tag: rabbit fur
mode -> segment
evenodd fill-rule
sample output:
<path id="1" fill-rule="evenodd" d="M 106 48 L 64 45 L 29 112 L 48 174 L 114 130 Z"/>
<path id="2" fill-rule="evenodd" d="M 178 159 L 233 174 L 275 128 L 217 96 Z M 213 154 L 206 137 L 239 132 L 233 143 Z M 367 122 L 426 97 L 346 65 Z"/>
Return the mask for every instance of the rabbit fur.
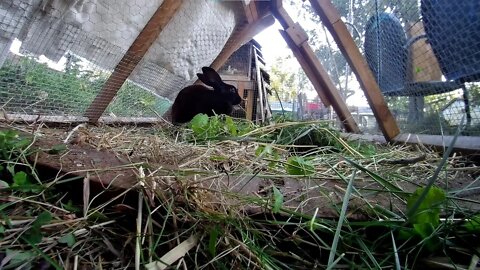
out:
<path id="1" fill-rule="evenodd" d="M 194 85 L 188 86 L 182 89 L 177 96 L 172 106 L 172 122 L 176 124 L 188 122 L 197 114 L 202 113 L 212 116 L 215 114 L 224 114 L 228 115 L 232 113 L 233 109 L 233 105 L 239 105 L 243 99 L 239 96 L 237 88 L 232 85 L 224 83 L 219 74 L 213 69 L 209 67 L 202 67 L 202 73 L 197 73 L 198 78 L 206 85 L 213 87 L 213 90 L 203 85 Z"/>

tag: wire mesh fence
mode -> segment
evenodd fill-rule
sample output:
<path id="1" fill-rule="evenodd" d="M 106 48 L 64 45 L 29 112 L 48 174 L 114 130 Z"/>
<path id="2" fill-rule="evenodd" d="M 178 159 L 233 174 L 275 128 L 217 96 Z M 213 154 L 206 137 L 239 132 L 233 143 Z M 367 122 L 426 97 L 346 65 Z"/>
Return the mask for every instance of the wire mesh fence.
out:
<path id="1" fill-rule="evenodd" d="M 137 51 L 126 53 L 163 0 L 149 1 L 43 1 L 0 1 L 0 107 L 7 113 L 61 116 L 83 116 L 100 92 L 108 90 L 113 93 L 112 100 L 107 96 L 103 102 L 108 106 L 103 115 L 132 117 L 155 117 L 163 114 L 169 107 L 179 90 L 196 79 L 195 74 L 201 67 L 212 62 L 227 41 L 235 26 L 235 10 L 219 1 L 186 1 L 145 55 L 136 55 Z M 452 1 L 446 0 L 333 0 L 347 24 L 357 45 L 361 50 L 402 132 L 437 134 L 453 134 L 463 120 L 463 135 L 480 136 L 480 2 L 475 0 Z M 310 11 L 310 22 L 304 25 L 310 37 L 309 42 L 348 105 L 352 114 L 363 131 L 379 133 L 370 120 L 372 114 L 355 78 L 332 38 L 305 1 L 301 9 L 290 13 L 298 21 L 304 21 Z M 224 74 L 252 77 L 251 63 L 240 53 L 230 59 L 220 71 Z M 334 113 L 312 113 L 306 116 L 302 110 L 302 118 L 331 118 Z M 128 70 L 134 61 L 139 62 L 134 69 Z M 300 83 L 300 87 L 312 87 L 307 83 Z M 125 73 L 128 79 L 124 84 L 122 78 Z M 248 92 L 243 92 L 244 99 L 248 99 Z M 254 96 L 250 102 L 258 99 Z"/>
<path id="2" fill-rule="evenodd" d="M 251 71 L 252 55 L 251 50 L 252 52 L 252 45 L 248 43 L 239 48 L 236 52 L 232 54 L 223 66 L 219 71 L 220 74 L 236 76 L 250 77 Z"/>
<path id="3" fill-rule="evenodd" d="M 247 88 L 251 88 L 249 82 L 252 81 L 251 73 L 252 65 L 252 46 L 250 41 L 242 46 L 230 56 L 223 66 L 219 69 L 219 73 L 227 83 L 234 85 L 238 90 L 243 101 L 238 106 L 234 107 L 234 111 L 230 115 L 236 118 L 247 118 L 247 113 L 249 102 L 249 95 L 252 95 L 253 89 L 245 89 Z M 250 114 L 248 118 L 251 118 Z"/>
<path id="4" fill-rule="evenodd" d="M 44 63 L 40 63 L 33 57 L 22 57 L 11 55 L 0 69 L 0 104 L 6 112 L 11 113 L 32 115 L 73 116 L 82 116 L 104 85 L 110 73 L 92 67 L 82 68 L 79 59 L 72 55 L 67 55 L 67 60 L 61 71 L 55 70 Z M 157 116 L 168 109 L 170 101 L 128 80 L 120 89 L 117 95 L 106 111 L 106 115 L 117 116 L 131 116 L 140 117 Z"/>
<path id="5" fill-rule="evenodd" d="M 438 1 L 370 1 L 370 6 L 366 6 L 369 15 L 364 30 L 363 48 L 366 59 L 401 128 L 405 132 L 436 134 L 453 134 L 464 119 L 463 135 L 480 135 L 480 119 L 478 113 L 480 103 L 478 99 L 478 83 L 480 79 L 480 2 L 472 0 L 456 1 L 436 0 Z"/>
<path id="6" fill-rule="evenodd" d="M 453 1 L 445 0 L 332 0 L 334 5 L 340 13 L 352 35 L 356 44 L 367 61 L 368 67 L 372 72 L 402 132 L 454 135 L 463 118 L 462 135 L 480 136 L 480 96 L 480 2 L 476 0 Z M 295 1 L 290 1 L 289 12 L 295 20 L 300 22 L 310 36 L 309 43 L 347 104 L 362 131 L 380 133 L 379 129 L 363 119 L 371 118 L 373 114 L 354 75 L 333 39 L 306 0 L 299 9 Z"/>
<path id="7" fill-rule="evenodd" d="M 157 117 L 162 115 L 170 106 L 179 90 L 196 80 L 195 74 L 202 66 L 209 65 L 218 54 L 234 29 L 235 23 L 234 9 L 231 4 L 223 4 L 218 1 L 199 1 L 187 0 L 182 3 L 161 32 L 161 38 L 154 39 L 152 47 L 132 46 L 147 23 L 164 2 L 173 2 L 163 0 L 147 1 L 143 0 L 99 1 L 42 1 L 20 0 L 16 1 L 0 1 L 0 108 L 10 114 L 28 114 L 48 116 L 82 116 L 89 110 L 104 116 L 131 117 Z M 106 110 L 90 106 L 97 96 L 105 90 L 113 94 L 96 103 L 107 106 Z M 146 31 L 146 37 L 153 37 L 155 33 Z"/>

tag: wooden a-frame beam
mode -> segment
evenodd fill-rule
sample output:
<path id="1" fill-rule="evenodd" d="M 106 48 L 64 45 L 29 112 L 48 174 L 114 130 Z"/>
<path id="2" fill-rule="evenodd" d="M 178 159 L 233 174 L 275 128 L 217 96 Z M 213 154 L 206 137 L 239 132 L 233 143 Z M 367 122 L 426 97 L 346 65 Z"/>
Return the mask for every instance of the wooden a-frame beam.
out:
<path id="1" fill-rule="evenodd" d="M 150 47 L 173 17 L 181 5 L 184 0 L 164 0 L 163 2 L 153 15 L 117 65 L 99 93 L 86 111 L 84 116 L 88 118 L 91 123 L 97 122 L 118 91 L 147 52 Z"/>
<path id="2" fill-rule="evenodd" d="M 243 2 L 244 7 L 245 15 L 247 19 L 248 23 L 252 23 L 254 21 L 258 20 L 259 15 L 256 6 L 255 1 L 250 1 L 249 4 L 245 4 L 245 2 Z"/>
<path id="3" fill-rule="evenodd" d="M 234 35 L 231 36 L 227 42 L 226 45 L 217 57 L 212 63 L 210 67 L 217 70 L 223 66 L 231 55 L 243 45 L 252 39 L 256 35 L 266 28 L 274 24 L 276 19 L 270 14 L 267 15 L 257 19 L 258 20 L 253 21 L 246 26 L 240 31 Z"/>
<path id="4" fill-rule="evenodd" d="M 281 33 L 290 48 L 299 62 L 307 76 L 309 78 L 323 103 L 327 106 L 331 104 L 341 121 L 347 132 L 355 133 L 359 133 L 360 131 L 347 106 L 334 84 L 321 64 L 308 43 L 308 36 L 298 23 L 294 23 L 293 21 L 282 5 L 282 0 L 272 0 L 272 12 L 285 30 Z"/>
<path id="5" fill-rule="evenodd" d="M 369 67 L 355 43 L 345 24 L 342 20 L 339 13 L 333 5 L 330 0 L 309 0 L 313 9 L 319 16 L 326 27 L 336 42 L 356 76 L 374 114 L 386 140 L 390 141 L 397 136 L 400 132 L 394 117 L 391 113 L 378 85 Z"/>

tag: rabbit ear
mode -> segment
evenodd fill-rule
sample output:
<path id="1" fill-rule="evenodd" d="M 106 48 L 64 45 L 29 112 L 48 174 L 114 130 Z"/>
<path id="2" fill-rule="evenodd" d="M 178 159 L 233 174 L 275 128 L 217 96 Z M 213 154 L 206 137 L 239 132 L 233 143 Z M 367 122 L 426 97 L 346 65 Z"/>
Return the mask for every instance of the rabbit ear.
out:
<path id="1" fill-rule="evenodd" d="M 219 74 L 213 69 L 209 67 L 202 67 L 202 70 L 204 74 L 201 77 L 199 76 L 199 79 L 207 85 L 214 87 L 215 86 L 222 82 L 222 80 Z M 199 74 L 197 74 L 198 77 Z"/>
<path id="2" fill-rule="evenodd" d="M 210 85 L 207 79 L 204 74 L 200 73 L 197 73 L 197 76 L 201 82 L 202 81 L 204 84 L 209 85 Z"/>

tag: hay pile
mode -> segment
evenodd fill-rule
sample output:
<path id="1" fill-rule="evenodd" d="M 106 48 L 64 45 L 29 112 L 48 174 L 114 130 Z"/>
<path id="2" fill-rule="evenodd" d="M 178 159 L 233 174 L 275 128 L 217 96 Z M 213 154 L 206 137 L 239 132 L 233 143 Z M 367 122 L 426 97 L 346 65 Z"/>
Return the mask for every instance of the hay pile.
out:
<path id="1" fill-rule="evenodd" d="M 190 129 L 165 127 L 99 126 L 81 126 L 77 128 L 50 128 L 42 124 L 33 126 L 2 124 L 0 130 L 14 130 L 30 134 L 35 142 L 13 153 L 17 156 L 2 163 L 15 165 L 15 171 L 27 171 L 29 180 L 22 185 L 18 179 L 5 178 L 1 194 L 0 260 L 3 266 L 31 269 L 63 268 L 68 269 L 123 269 L 131 267 L 165 270 L 166 265 L 188 269 L 198 268 L 263 269 L 323 269 L 328 265 L 342 268 L 383 266 L 430 263 L 431 257 L 421 261 L 417 255 L 425 251 L 421 241 L 393 247 L 401 254 L 400 259 L 393 257 L 391 242 L 386 241 L 396 229 L 406 225 L 406 198 L 419 187 L 425 185 L 442 159 L 439 154 L 423 147 L 377 145 L 360 142 L 346 142 L 320 122 L 284 123 L 262 127 L 255 127 L 241 135 L 202 139 L 195 136 Z M 125 167 L 133 171 L 135 176 L 128 188 L 115 189 L 115 183 L 98 191 L 91 188 L 91 179 L 100 171 L 84 169 L 73 174 L 38 170 L 27 156 L 38 150 L 41 140 L 67 141 L 65 149 L 56 154 L 62 160 L 73 145 L 108 152 L 126 163 Z M 454 155 L 448 159 L 446 168 L 437 182 L 438 186 L 452 192 L 448 193 L 450 206 L 441 211 L 449 214 L 454 207 L 464 221 L 479 209 L 480 200 L 474 191 L 478 189 L 479 173 L 477 167 L 463 157 Z M 302 157 L 292 163 L 292 157 Z"/>

